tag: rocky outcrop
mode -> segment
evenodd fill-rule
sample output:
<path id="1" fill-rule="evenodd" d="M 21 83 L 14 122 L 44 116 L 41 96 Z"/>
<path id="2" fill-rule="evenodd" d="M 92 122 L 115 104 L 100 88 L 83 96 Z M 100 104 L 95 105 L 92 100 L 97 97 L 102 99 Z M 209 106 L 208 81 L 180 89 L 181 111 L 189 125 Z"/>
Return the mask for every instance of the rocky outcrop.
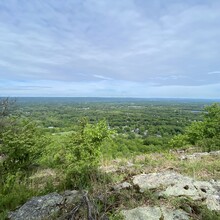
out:
<path id="1" fill-rule="evenodd" d="M 181 160 L 195 160 L 200 159 L 206 156 L 215 156 L 220 155 L 220 151 L 212 151 L 210 152 L 204 152 L 196 153 L 188 155 L 182 155 L 178 158 Z"/>
<path id="2" fill-rule="evenodd" d="M 139 207 L 134 209 L 128 210 L 124 210 L 121 212 L 125 219 L 126 220 L 168 220 L 188 220 L 190 219 L 187 213 L 181 210 L 174 210 L 168 209 L 165 207 Z"/>
<path id="3" fill-rule="evenodd" d="M 9 214 L 9 219 L 14 220 L 41 220 L 47 218 L 48 218 L 54 215 L 60 210 L 63 205 L 67 205 L 79 201 L 80 197 L 81 197 L 78 191 L 66 191 L 62 194 L 59 194 L 55 192 L 47 195 L 38 197 L 34 197 L 30 200 L 27 202 L 16 211 Z"/>
<path id="4" fill-rule="evenodd" d="M 111 188 L 113 189 L 108 192 L 115 194 L 126 193 L 126 190 L 134 190 L 133 192 L 138 194 L 138 196 L 146 196 L 146 194 L 140 194 L 137 190 L 141 192 L 153 189 L 152 192 L 158 197 L 158 203 L 146 203 L 149 204 L 158 204 L 158 206 L 143 206 L 128 210 L 120 211 L 126 220 L 143 220 L 147 219 L 152 220 L 186 220 L 190 219 L 191 211 L 188 214 L 184 210 L 168 208 L 166 207 L 174 207 L 168 203 L 160 203 L 160 198 L 164 199 L 172 197 L 177 197 L 190 198 L 193 200 L 199 201 L 207 206 L 207 208 L 211 210 L 220 211 L 220 181 L 198 181 L 186 176 L 184 176 L 176 172 L 166 171 L 166 172 L 143 174 L 133 176 L 132 181 L 119 183 Z M 71 216 L 71 218 L 83 207 L 82 212 L 88 213 L 88 219 L 92 219 L 92 216 L 96 216 L 95 206 L 89 199 L 88 192 L 70 191 L 65 191 L 62 195 L 55 192 L 47 195 L 33 198 L 27 202 L 17 210 L 9 214 L 9 219 L 14 220 L 30 220 L 57 219 L 56 216 Z M 87 211 L 85 212 L 85 206 Z"/>
<path id="5" fill-rule="evenodd" d="M 133 181 L 134 185 L 138 186 L 141 192 L 150 189 L 160 189 L 160 195 L 180 197 L 188 197 L 194 200 L 200 200 L 207 205 L 210 210 L 215 210 L 220 211 L 220 186 L 219 182 L 215 181 L 197 181 L 193 179 L 174 172 L 165 172 L 161 173 L 157 173 L 143 174 L 134 176 Z"/>
<path id="6" fill-rule="evenodd" d="M 188 177 L 183 176 L 180 174 L 172 172 L 165 172 L 163 173 L 154 173 L 137 175 L 133 177 L 133 181 L 134 185 L 138 185 L 138 186 L 140 189 L 140 191 L 143 191 L 147 189 L 154 189 L 162 187 L 167 187 L 175 184 L 181 182 L 187 183 L 188 182 L 192 180 Z"/>

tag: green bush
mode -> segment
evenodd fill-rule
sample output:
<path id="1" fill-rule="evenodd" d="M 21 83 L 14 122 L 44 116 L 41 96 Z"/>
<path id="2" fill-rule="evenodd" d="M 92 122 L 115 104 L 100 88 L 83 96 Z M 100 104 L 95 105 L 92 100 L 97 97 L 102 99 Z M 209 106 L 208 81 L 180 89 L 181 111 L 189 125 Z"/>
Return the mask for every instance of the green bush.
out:
<path id="1" fill-rule="evenodd" d="M 216 137 L 214 138 L 206 138 L 202 139 L 197 142 L 198 146 L 200 146 L 204 152 L 205 151 L 209 152 L 212 151 L 216 151 L 220 149 L 220 138 Z"/>
<path id="2" fill-rule="evenodd" d="M 29 187 L 28 186 L 27 181 L 19 173 L 15 174 L 8 174 L 5 178 L 4 185 L 2 182 L 0 185 L 0 219 L 6 219 L 9 210 L 13 210 L 33 196 L 37 195 L 37 192 Z"/>
<path id="3" fill-rule="evenodd" d="M 97 169 L 100 162 L 101 156 L 101 149 L 100 149 L 102 142 L 106 139 L 110 138 L 112 133 L 109 129 L 105 121 L 103 120 L 96 124 L 89 124 L 87 121 L 83 122 L 79 128 L 78 132 L 74 134 L 70 137 L 70 141 L 67 147 L 66 161 L 67 181 L 76 186 L 79 181 L 81 186 L 91 181 L 91 178 L 94 178 L 94 174 L 97 173 Z"/>
<path id="4" fill-rule="evenodd" d="M 163 139 L 159 137 L 150 136 L 148 137 L 143 140 L 143 144 L 146 145 L 163 145 Z"/>
<path id="5" fill-rule="evenodd" d="M 101 159 L 101 145 L 103 141 L 110 138 L 113 132 L 109 130 L 107 125 L 105 121 L 101 121 L 96 124 L 92 124 L 88 123 L 88 121 L 83 119 L 80 123 L 76 132 L 71 134 L 67 135 L 59 142 L 54 143 L 46 148 L 44 154 L 41 159 L 41 163 L 47 166 L 60 169 L 64 171 L 66 175 L 66 181 L 67 187 L 83 187 L 87 185 L 91 182 L 91 178 L 94 178 L 94 174 L 97 173 L 97 169 Z"/>
<path id="6" fill-rule="evenodd" d="M 188 139 L 187 135 L 177 135 L 173 137 L 168 144 L 169 144 L 170 148 L 180 148 L 187 145 L 188 143 Z"/>
<path id="7" fill-rule="evenodd" d="M 8 126 L 1 135 L 0 153 L 6 156 L 4 158 L 1 162 L 0 170 L 2 175 L 10 173 L 16 173 L 19 171 L 27 171 L 36 161 L 41 155 L 42 151 L 42 148 L 46 145 L 46 141 L 40 130 L 35 123 L 31 122 L 27 120 L 17 120 L 16 123 L 13 123 Z"/>
<path id="8" fill-rule="evenodd" d="M 216 104 L 218 103 L 212 105 L 205 108 L 205 111 L 203 115 L 204 120 L 203 121 L 193 122 L 190 126 L 186 128 L 184 135 L 179 135 L 174 137 L 170 142 L 170 146 L 173 147 L 181 147 L 187 145 L 187 144 L 196 145 L 200 146 L 203 150 L 208 151 L 215 150 L 219 150 L 220 148 L 220 104 Z"/>

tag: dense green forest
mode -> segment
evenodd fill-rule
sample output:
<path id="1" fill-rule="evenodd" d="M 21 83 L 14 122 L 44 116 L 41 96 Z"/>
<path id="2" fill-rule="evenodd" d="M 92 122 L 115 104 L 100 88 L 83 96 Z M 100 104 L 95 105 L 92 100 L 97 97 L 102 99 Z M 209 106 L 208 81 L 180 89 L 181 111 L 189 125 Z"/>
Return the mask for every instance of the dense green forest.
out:
<path id="1" fill-rule="evenodd" d="M 0 205 L 1 217 L 6 216 L 7 210 L 12 210 L 34 195 L 40 195 L 54 190 L 77 189 L 89 188 L 95 179 L 104 183 L 111 180 L 102 179 L 102 174 L 98 169 L 102 161 L 118 158 L 127 158 L 138 155 L 156 152 L 168 152 L 177 149 L 186 149 L 195 145 L 201 151 L 220 150 L 220 105 L 208 100 L 174 100 L 166 99 L 162 100 L 136 99 L 67 98 L 19 98 L 15 99 L 1 98 L 0 121 L 0 194 L 1 198 Z M 30 177 L 39 170 L 48 168 L 56 170 L 63 177 L 56 180 L 56 184 L 51 180 L 41 180 L 46 184 L 43 189 L 39 187 L 40 183 L 34 183 Z M 29 186 L 35 184 L 34 188 Z"/>
<path id="2" fill-rule="evenodd" d="M 123 155 L 128 153 L 137 152 L 146 152 L 158 150 L 162 150 L 169 148 L 168 143 L 174 135 L 183 134 L 185 127 L 189 125 L 194 121 L 200 121 L 204 119 L 202 115 L 205 106 L 212 103 L 207 100 L 197 100 L 153 99 L 127 99 L 81 98 L 25 98 L 17 100 L 17 108 L 14 113 L 20 117 L 24 117 L 35 121 L 39 127 L 43 130 L 45 134 L 50 134 L 54 136 L 66 134 L 77 131 L 78 123 L 82 118 L 86 117 L 89 123 L 94 124 L 104 119 L 107 123 L 109 128 L 117 132 L 117 138 L 115 138 L 116 145 L 120 145 L 121 150 Z M 120 148 L 115 153 L 120 154 Z M 109 148 L 111 146 L 106 146 L 103 150 Z"/>

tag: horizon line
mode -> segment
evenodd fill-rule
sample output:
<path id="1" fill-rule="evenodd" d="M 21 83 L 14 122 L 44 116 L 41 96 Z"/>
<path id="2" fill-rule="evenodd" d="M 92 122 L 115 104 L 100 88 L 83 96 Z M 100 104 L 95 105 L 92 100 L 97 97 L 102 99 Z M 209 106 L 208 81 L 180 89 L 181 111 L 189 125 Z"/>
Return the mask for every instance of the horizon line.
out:
<path id="1" fill-rule="evenodd" d="M 0 98 L 102 98 L 109 99 L 113 98 L 117 99 L 180 99 L 197 100 L 220 100 L 220 98 L 205 98 L 187 97 L 136 97 L 126 96 L 128 97 L 122 96 L 0 96 Z"/>

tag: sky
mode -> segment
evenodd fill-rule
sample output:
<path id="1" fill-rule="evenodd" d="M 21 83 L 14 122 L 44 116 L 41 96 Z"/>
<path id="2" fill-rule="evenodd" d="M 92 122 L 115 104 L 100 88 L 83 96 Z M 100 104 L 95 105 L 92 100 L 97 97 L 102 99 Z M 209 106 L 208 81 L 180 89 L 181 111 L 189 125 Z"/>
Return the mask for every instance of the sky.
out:
<path id="1" fill-rule="evenodd" d="M 152 98 L 220 98 L 220 0 L 103 0 L 0 0 L 0 96 L 34 96 L 99 97 L 129 97 Z"/>

